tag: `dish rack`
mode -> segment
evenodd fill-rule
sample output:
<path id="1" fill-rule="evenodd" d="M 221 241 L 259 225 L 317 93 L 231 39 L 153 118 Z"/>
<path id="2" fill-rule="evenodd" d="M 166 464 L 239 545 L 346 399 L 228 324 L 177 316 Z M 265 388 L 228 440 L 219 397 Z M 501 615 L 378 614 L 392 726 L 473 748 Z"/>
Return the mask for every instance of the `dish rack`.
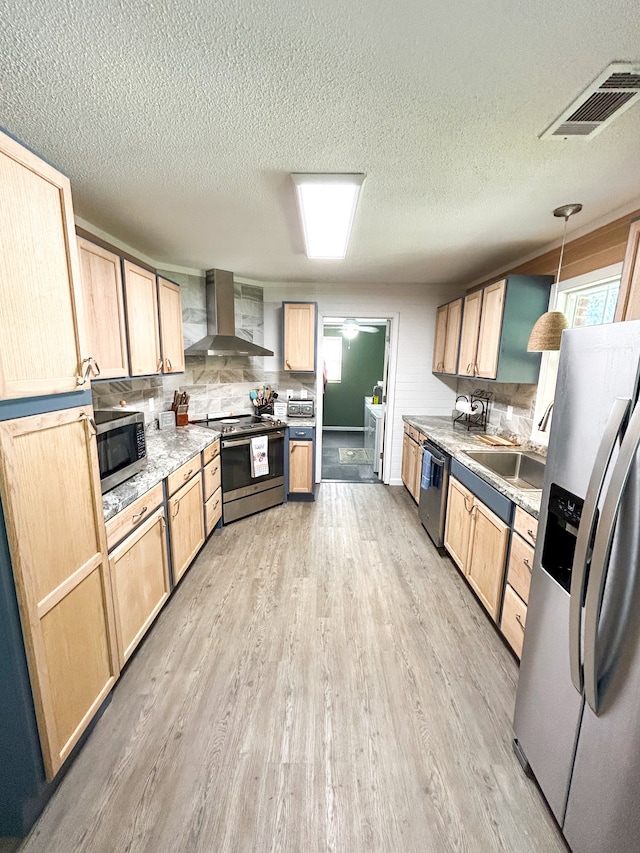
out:
<path id="1" fill-rule="evenodd" d="M 455 408 L 457 413 L 453 418 L 453 423 L 460 423 L 465 426 L 467 430 L 477 428 L 486 431 L 491 402 L 494 392 L 477 389 L 468 396 L 460 395 L 456 398 Z"/>

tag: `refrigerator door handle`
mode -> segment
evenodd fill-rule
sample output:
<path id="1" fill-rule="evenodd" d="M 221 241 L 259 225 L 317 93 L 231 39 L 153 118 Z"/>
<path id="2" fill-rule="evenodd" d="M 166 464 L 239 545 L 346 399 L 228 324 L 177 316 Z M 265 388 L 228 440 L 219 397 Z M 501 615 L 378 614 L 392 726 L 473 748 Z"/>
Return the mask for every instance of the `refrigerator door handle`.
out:
<path id="1" fill-rule="evenodd" d="M 597 714 L 599 706 L 599 698 L 597 661 L 597 634 L 616 519 L 623 495 L 640 442 L 640 403 L 638 403 L 633 412 L 616 461 L 606 495 L 595 540 L 585 607 L 584 662 L 584 687 L 585 697 L 592 710 Z"/>
<path id="2" fill-rule="evenodd" d="M 596 513 L 606 475 L 615 446 L 628 414 L 631 403 L 630 399 L 616 397 L 596 455 L 587 490 L 576 542 L 571 576 L 569 627 L 569 650 L 571 679 L 577 691 L 581 694 L 583 687 L 583 675 L 581 646 L 582 624 L 582 611 L 587 575 L 587 563 L 589 548 L 596 522 Z"/>

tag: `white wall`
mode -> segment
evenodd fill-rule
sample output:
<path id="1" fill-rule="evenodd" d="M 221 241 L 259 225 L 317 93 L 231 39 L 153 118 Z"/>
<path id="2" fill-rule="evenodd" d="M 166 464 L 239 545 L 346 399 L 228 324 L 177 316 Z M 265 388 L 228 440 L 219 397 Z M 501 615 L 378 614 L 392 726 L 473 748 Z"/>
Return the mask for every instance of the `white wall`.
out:
<path id="1" fill-rule="evenodd" d="M 436 307 L 460 295 L 449 288 L 418 285 L 325 285 L 261 283 L 264 289 L 264 344 L 275 350 L 274 358 L 264 358 L 264 371 L 278 371 L 282 362 L 282 318 L 281 305 L 283 301 L 317 301 L 321 316 L 398 317 L 398 349 L 394 375 L 389 378 L 395 385 L 394 410 L 388 413 L 387 428 L 391 430 L 391 484 L 401 484 L 402 415 L 450 415 L 455 401 L 455 380 L 446 382 L 434 377 L 431 371 Z"/>

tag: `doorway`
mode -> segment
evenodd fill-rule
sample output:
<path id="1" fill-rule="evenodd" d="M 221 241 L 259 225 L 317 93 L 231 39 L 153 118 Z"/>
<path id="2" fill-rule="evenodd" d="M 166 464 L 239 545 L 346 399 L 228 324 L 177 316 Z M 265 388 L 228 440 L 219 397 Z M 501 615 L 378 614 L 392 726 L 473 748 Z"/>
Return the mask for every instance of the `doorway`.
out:
<path id="1" fill-rule="evenodd" d="M 356 482 L 378 484 L 382 483 L 382 452 L 385 418 L 384 392 L 388 361 L 389 321 L 384 318 L 324 317 L 322 327 L 323 385 L 321 480 L 326 481 Z M 379 396 L 374 401 L 374 392 Z"/>

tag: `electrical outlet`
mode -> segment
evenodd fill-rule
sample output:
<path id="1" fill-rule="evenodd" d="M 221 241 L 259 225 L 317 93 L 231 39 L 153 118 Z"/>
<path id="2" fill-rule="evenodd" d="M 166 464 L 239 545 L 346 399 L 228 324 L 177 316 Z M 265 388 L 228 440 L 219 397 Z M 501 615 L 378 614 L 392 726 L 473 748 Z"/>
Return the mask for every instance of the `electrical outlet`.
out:
<path id="1" fill-rule="evenodd" d="M 302 389 L 300 392 L 300 399 L 307 399 L 307 391 L 306 389 Z"/>
<path id="2" fill-rule="evenodd" d="M 154 398 L 149 398 L 148 402 L 148 406 L 149 412 L 153 412 L 155 409 L 155 403 Z"/>
<path id="3" fill-rule="evenodd" d="M 291 389 L 287 389 L 286 394 L 287 401 L 288 400 L 293 398 L 293 390 Z"/>
<path id="4" fill-rule="evenodd" d="M 506 410 L 506 418 L 507 422 L 512 420 L 513 412 L 513 406 L 509 405 Z"/>

